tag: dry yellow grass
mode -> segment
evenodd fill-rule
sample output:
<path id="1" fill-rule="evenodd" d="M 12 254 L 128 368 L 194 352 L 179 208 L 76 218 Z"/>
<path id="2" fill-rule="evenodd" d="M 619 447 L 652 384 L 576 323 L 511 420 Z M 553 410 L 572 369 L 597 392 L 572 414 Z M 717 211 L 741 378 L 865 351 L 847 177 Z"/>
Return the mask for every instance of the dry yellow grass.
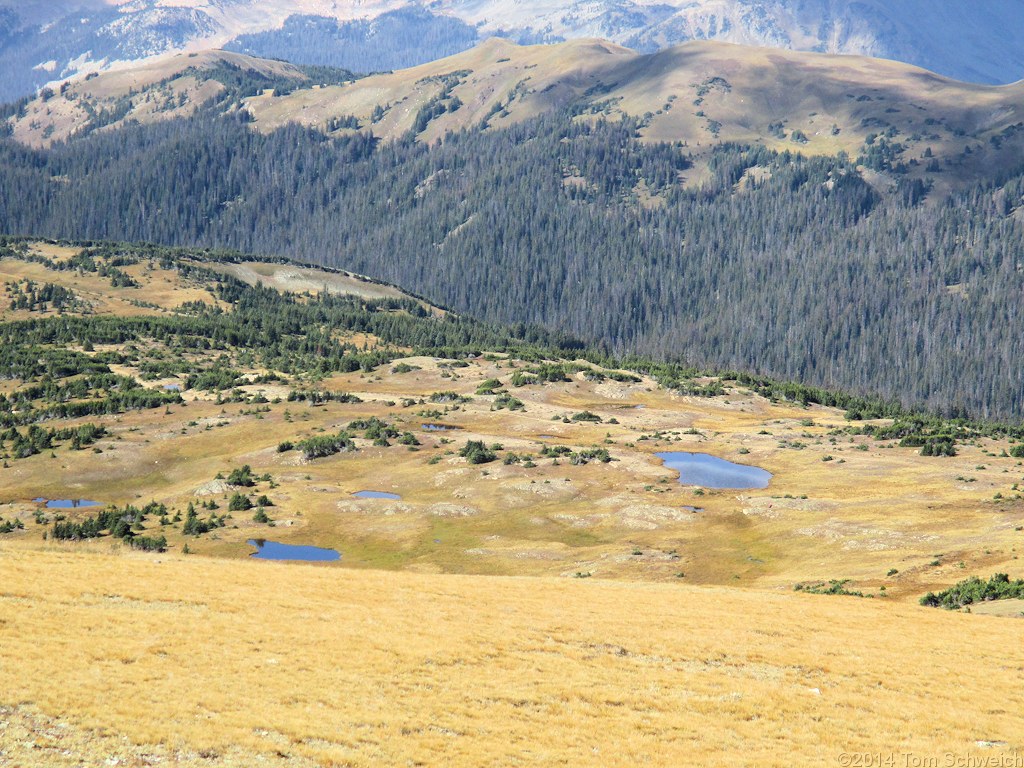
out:
<path id="1" fill-rule="evenodd" d="M 122 316 L 150 315 L 166 313 L 188 302 L 216 303 L 209 290 L 193 282 L 182 279 L 175 270 L 163 270 L 152 261 L 129 266 L 123 270 L 140 284 L 136 289 L 119 289 L 112 286 L 111 279 L 92 272 L 55 271 L 42 264 L 10 258 L 0 258 L 0 322 L 5 322 L 51 316 L 57 313 L 51 308 L 45 312 L 22 310 L 12 311 L 9 306 L 10 294 L 2 291 L 3 284 L 10 282 L 22 284 L 29 280 L 40 286 L 48 282 L 65 287 L 73 291 L 80 304 L 72 313 L 111 314 Z M 35 243 L 30 246 L 30 252 L 60 262 L 78 253 L 81 249 Z M 221 303 L 222 309 L 228 305 Z"/>
<path id="2" fill-rule="evenodd" d="M 249 754 L 320 765 L 838 765 L 841 752 L 888 752 L 926 757 L 1011 755 L 1024 748 L 1019 722 L 1024 651 L 1016 622 L 850 599 L 654 584 L 352 572 L 315 567 L 5 546 L 0 547 L 0 699 L 20 712 L 59 716 L 78 734 L 89 729 L 186 754 L 224 755 L 221 765 Z M 82 754 L 91 765 L 107 754 Z M 3 750 L 18 749 L 0 732 Z"/>
<path id="3" fill-rule="evenodd" d="M 114 289 L 109 278 L 89 272 L 51 270 L 45 264 L 0 257 L 0 287 L 9 282 L 23 283 L 30 280 L 39 285 L 49 282 L 71 289 L 81 303 L 73 313 L 112 314 L 123 316 L 148 315 L 166 313 L 189 302 L 217 303 L 206 286 L 181 277 L 176 270 L 164 270 L 153 260 L 129 266 L 123 270 L 140 284 L 134 289 Z M 198 262 L 199 266 L 231 275 L 251 285 L 262 282 L 265 286 L 294 293 L 327 291 L 335 294 L 352 295 L 367 299 L 409 298 L 400 289 L 349 273 L 324 271 L 297 265 L 253 261 L 236 263 Z M 81 252 L 81 248 L 33 242 L 29 247 L 30 253 L 61 262 Z M 46 317 L 57 313 L 52 308 L 45 312 L 9 309 L 9 294 L 0 293 L 0 322 Z M 219 302 L 222 308 L 227 309 L 229 305 Z"/>

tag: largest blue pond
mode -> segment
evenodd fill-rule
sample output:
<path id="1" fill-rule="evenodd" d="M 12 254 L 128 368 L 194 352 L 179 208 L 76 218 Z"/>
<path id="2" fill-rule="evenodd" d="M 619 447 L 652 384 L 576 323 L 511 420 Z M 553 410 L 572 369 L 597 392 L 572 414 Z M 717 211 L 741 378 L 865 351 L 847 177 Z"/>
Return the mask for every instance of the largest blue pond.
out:
<path id="1" fill-rule="evenodd" d="M 293 545 L 280 543 L 262 539 L 251 539 L 246 543 L 258 549 L 251 556 L 258 559 L 323 562 L 340 560 L 341 556 L 336 550 L 304 545 Z"/>
<path id="2" fill-rule="evenodd" d="M 664 462 L 666 467 L 676 470 L 680 473 L 679 481 L 683 484 L 722 489 L 755 489 L 766 488 L 772 476 L 769 472 L 758 467 L 734 463 L 708 454 L 681 452 L 664 452 L 655 454 Z"/>

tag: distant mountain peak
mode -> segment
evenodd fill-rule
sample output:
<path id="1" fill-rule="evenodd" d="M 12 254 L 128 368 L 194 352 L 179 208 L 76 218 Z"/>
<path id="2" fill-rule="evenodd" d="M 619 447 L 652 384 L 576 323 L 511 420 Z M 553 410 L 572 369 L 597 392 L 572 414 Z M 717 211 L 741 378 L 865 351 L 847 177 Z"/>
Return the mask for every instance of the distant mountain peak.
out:
<path id="1" fill-rule="evenodd" d="M 331 65 L 358 71 L 379 71 L 413 66 L 468 49 L 489 36 L 503 36 L 526 44 L 599 36 L 645 53 L 690 40 L 714 40 L 805 51 L 861 55 L 905 61 L 960 80 L 991 84 L 1012 82 L 1024 78 L 1024 46 L 1020 45 L 1019 30 L 1024 29 L 1024 4 L 1016 0 L 988 0 L 984 3 L 936 3 L 931 0 L 659 0 L 434 0 L 425 3 L 406 0 L 52 0 L 0 0 L 0 68 L 10 74 L 0 86 L 0 100 L 11 100 L 75 74 L 127 65 L 156 56 L 219 46 L 265 58 L 280 58 L 304 64 Z"/>

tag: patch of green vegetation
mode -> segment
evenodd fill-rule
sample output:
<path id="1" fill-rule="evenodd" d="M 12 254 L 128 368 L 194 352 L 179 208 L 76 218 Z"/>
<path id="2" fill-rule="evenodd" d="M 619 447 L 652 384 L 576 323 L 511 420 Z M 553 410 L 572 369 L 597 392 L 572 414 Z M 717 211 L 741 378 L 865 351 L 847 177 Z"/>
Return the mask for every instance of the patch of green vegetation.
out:
<path id="1" fill-rule="evenodd" d="M 482 464 L 494 461 L 497 457 L 495 451 L 488 449 L 482 441 L 475 441 L 471 440 L 459 451 L 459 455 L 467 459 L 468 463 L 473 464 Z"/>
<path id="2" fill-rule="evenodd" d="M 432 98 L 419 109 L 414 122 L 413 133 L 420 133 L 425 130 L 431 121 L 447 112 L 456 112 L 462 105 L 462 101 L 451 93 L 471 72 L 470 70 L 460 70 L 445 74 L 426 78 L 418 82 L 439 82 L 442 86 L 440 92 Z"/>
<path id="3" fill-rule="evenodd" d="M 1024 599 L 1024 579 L 1011 580 L 1006 573 L 996 573 L 987 582 L 978 577 L 974 576 L 938 593 L 929 592 L 920 599 L 920 604 L 929 607 L 940 607 L 952 610 L 963 608 L 977 602 L 1008 599 Z"/>
<path id="4" fill-rule="evenodd" d="M 527 409 L 522 401 L 507 393 L 502 393 L 496 397 L 491 406 L 492 410 L 498 410 L 507 409 L 511 411 L 523 411 Z"/>
<path id="5" fill-rule="evenodd" d="M 132 547 L 146 551 L 166 551 L 167 541 L 164 536 L 154 537 L 140 536 L 139 531 L 143 530 L 143 523 L 151 516 L 165 517 L 167 512 L 166 505 L 151 502 L 140 509 L 128 504 L 124 509 L 112 506 L 79 522 L 64 520 L 55 521 L 47 536 L 52 539 L 73 541 L 98 538 L 107 535 L 121 540 Z"/>
<path id="6" fill-rule="evenodd" d="M 840 595 L 862 597 L 873 597 L 870 595 L 866 595 L 862 592 L 848 589 L 846 586 L 851 580 L 847 579 L 839 580 L 833 579 L 826 582 L 821 582 L 799 583 L 794 586 L 794 591 L 801 591 L 812 594 L 817 594 Z"/>
<path id="7" fill-rule="evenodd" d="M 51 310 L 61 311 L 78 305 L 77 297 L 73 291 L 62 286 L 47 282 L 40 286 L 30 279 L 23 282 L 8 282 L 5 287 L 10 300 L 10 307 L 11 311 L 22 310 L 44 312 Z"/>
<path id="8" fill-rule="evenodd" d="M 476 390 L 476 395 L 495 395 L 503 386 L 500 380 L 495 378 L 490 378 L 480 383 Z"/>
<path id="9" fill-rule="evenodd" d="M 428 399 L 431 403 L 439 404 L 462 403 L 468 402 L 469 398 L 452 391 L 439 391 L 431 394 Z"/>
<path id="10" fill-rule="evenodd" d="M 337 392 L 310 390 L 302 390 L 300 391 L 292 390 L 287 397 L 287 402 L 308 402 L 313 405 L 319 405 L 330 402 L 343 403 L 361 403 L 362 401 L 358 396 L 343 392 Z"/>
<path id="11" fill-rule="evenodd" d="M 244 487 L 254 487 L 256 480 L 252 473 L 251 465 L 244 465 L 243 467 L 233 469 L 229 474 L 226 481 L 229 485 Z"/>
<path id="12" fill-rule="evenodd" d="M 263 506 L 258 506 L 256 511 L 253 516 L 253 521 L 262 524 L 272 524 L 273 520 L 268 516 Z"/>
<path id="13" fill-rule="evenodd" d="M 7 520 L 0 522 L 0 534 L 4 534 L 11 533 L 17 530 L 23 530 L 25 526 L 23 522 L 19 517 L 12 520 Z M 41 521 L 37 517 L 36 522 L 38 523 Z"/>
<path id="14" fill-rule="evenodd" d="M 0 432 L 0 450 L 6 458 L 20 459 L 35 455 L 47 450 L 52 450 L 59 442 L 70 441 L 71 450 L 80 450 L 94 443 L 107 435 L 106 428 L 89 423 L 75 427 L 59 429 L 45 429 L 33 423 L 24 433 L 13 427 Z"/>
<path id="15" fill-rule="evenodd" d="M 344 451 L 354 451 L 358 450 L 350 435 L 343 431 L 333 436 L 314 436 L 298 442 L 297 446 L 306 460 L 312 460 L 329 456 Z"/>

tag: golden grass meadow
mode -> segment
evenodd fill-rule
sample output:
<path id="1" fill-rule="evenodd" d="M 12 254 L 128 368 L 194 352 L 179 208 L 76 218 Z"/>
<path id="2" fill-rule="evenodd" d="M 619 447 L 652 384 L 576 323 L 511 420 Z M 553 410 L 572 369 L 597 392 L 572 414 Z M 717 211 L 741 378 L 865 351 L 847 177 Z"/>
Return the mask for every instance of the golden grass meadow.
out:
<path id="1" fill-rule="evenodd" d="M 95 746 L 111 749 L 110 735 L 123 735 L 158 762 L 241 766 L 258 754 L 273 765 L 841 765 L 842 754 L 885 752 L 925 757 L 1009 755 L 1020 747 L 1023 655 L 1019 622 L 868 601 L 710 587 L 605 581 L 384 573 L 284 564 L 79 551 L 71 548 L 4 548 L 0 623 L 4 652 L 0 686 L 20 717 L 46 711 L 102 736 Z M 61 765 L 62 735 L 4 747 L 16 765 Z M 100 762 L 87 743 L 73 759 Z"/>

